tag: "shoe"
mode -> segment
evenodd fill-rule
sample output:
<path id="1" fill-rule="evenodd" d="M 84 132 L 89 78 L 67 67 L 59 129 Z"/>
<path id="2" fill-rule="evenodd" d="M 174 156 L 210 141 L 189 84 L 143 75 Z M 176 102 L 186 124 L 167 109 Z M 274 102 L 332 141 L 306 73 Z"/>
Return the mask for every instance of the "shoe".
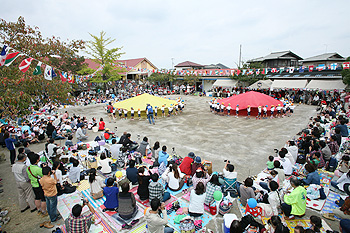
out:
<path id="1" fill-rule="evenodd" d="M 38 214 L 42 217 L 44 217 L 48 216 L 48 213 L 46 211 L 45 213 L 41 212 Z"/>
<path id="2" fill-rule="evenodd" d="M 62 219 L 61 215 L 58 214 L 55 220 L 51 222 L 55 222 L 61 219 Z"/>
<path id="3" fill-rule="evenodd" d="M 288 218 L 286 215 L 285 220 L 294 220 L 295 218 L 296 217 L 292 215 L 289 217 Z"/>
<path id="4" fill-rule="evenodd" d="M 130 229 L 133 227 L 127 224 L 123 224 L 122 227 L 122 229 Z"/>
<path id="5" fill-rule="evenodd" d="M 37 211 L 37 208 L 34 209 L 29 211 L 32 212 L 32 213 L 36 211 Z"/>
<path id="6" fill-rule="evenodd" d="M 44 227 L 49 229 L 54 227 L 54 225 L 53 225 L 48 221 L 49 222 L 45 222 L 43 226 Z"/>
<path id="7" fill-rule="evenodd" d="M 1 211 L 0 214 L 1 217 L 5 217 L 8 213 L 8 210 L 3 210 L 5 211 Z"/>
<path id="8" fill-rule="evenodd" d="M 324 213 L 322 216 L 327 219 L 334 221 L 337 219 L 335 218 L 333 213 Z"/>
<path id="9" fill-rule="evenodd" d="M 5 225 L 10 221 L 10 217 L 6 217 L 2 219 L 3 225 Z"/>
<path id="10" fill-rule="evenodd" d="M 31 207 L 27 206 L 25 209 L 21 210 L 21 213 L 25 212 L 27 210 Z"/>
<path id="11" fill-rule="evenodd" d="M 40 223 L 39 227 L 41 228 L 44 227 L 45 224 L 49 223 L 49 221 L 45 221 L 45 222 Z"/>
<path id="12" fill-rule="evenodd" d="M 134 220 L 131 222 L 131 226 L 133 226 L 139 222 L 139 219 L 135 219 L 137 220 Z"/>

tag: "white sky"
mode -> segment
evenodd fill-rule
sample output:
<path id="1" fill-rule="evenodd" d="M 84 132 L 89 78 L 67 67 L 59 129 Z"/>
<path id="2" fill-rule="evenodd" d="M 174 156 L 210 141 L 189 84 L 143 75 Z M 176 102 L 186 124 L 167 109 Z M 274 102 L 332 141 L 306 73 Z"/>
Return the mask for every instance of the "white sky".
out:
<path id="1" fill-rule="evenodd" d="M 203 65 L 221 63 L 232 68 L 237 66 L 239 55 L 239 45 L 242 44 L 242 61 L 266 55 L 271 52 L 289 50 L 304 58 L 327 52 L 336 52 L 345 57 L 350 56 L 350 27 L 349 0 L 328 1 L 324 0 L 241 0 L 219 0 L 215 1 L 203 0 L 127 0 L 123 1 L 115 0 L 101 0 L 97 1 L 85 0 L 38 0 L 34 1 L 13 0 L 1 2 L 2 11 L 0 17 L 8 21 L 17 21 L 18 16 L 24 16 L 27 24 L 39 27 L 44 36 L 58 36 L 62 39 L 77 39 L 90 40 L 89 32 L 96 35 L 103 29 L 109 37 L 115 38 L 114 47 L 123 47 L 123 59 L 146 57 L 159 68 L 172 68 L 171 58 L 174 58 L 174 65 L 189 60 Z"/>

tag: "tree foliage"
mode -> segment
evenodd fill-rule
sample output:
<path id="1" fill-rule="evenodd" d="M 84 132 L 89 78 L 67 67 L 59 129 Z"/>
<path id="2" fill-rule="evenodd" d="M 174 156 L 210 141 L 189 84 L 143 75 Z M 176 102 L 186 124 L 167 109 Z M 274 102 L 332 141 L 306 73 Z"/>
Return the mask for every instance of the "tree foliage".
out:
<path id="1" fill-rule="evenodd" d="M 147 76 L 147 80 L 151 82 L 155 82 L 164 83 L 171 82 L 175 80 L 176 80 L 177 76 L 172 74 L 160 73 L 152 73 L 148 78 Z"/>
<path id="2" fill-rule="evenodd" d="M 51 81 L 45 80 L 43 75 L 32 75 L 36 65 L 40 61 L 47 65 L 54 67 L 56 73 L 62 71 L 75 73 L 84 67 L 83 58 L 77 54 L 79 50 L 84 49 L 84 43 L 82 40 L 62 41 L 57 37 L 44 38 L 38 28 L 27 25 L 23 17 L 19 17 L 17 22 L 8 22 L 0 18 L 0 42 L 7 45 L 12 48 L 9 52 L 16 50 L 25 54 L 25 56 L 21 56 L 14 61 L 9 67 L 4 66 L 0 68 L 0 77 L 1 81 L 0 86 L 0 109 L 2 117 L 27 114 L 30 110 L 31 106 L 37 107 L 50 101 L 57 102 L 69 102 L 68 94 L 71 90 L 71 86 L 67 83 L 62 83 L 59 76 Z M 21 72 L 18 67 L 21 61 L 29 56 L 35 59 L 26 73 Z M 44 64 L 40 69 L 45 70 Z"/>
<path id="3" fill-rule="evenodd" d="M 350 85 L 350 69 L 343 69 L 341 72 L 342 77 L 343 79 L 343 83 L 347 85 Z M 346 60 L 346 61 L 350 61 L 350 57 L 349 56 Z"/>
<path id="4" fill-rule="evenodd" d="M 106 32 L 103 31 L 97 36 L 91 34 L 92 40 L 87 42 L 87 48 L 90 49 L 86 51 L 93 59 L 97 63 L 103 67 L 101 71 L 98 71 L 94 77 L 89 81 L 100 83 L 106 83 L 110 81 L 116 81 L 121 79 L 121 73 L 126 72 L 126 70 L 117 66 L 117 61 L 124 53 L 120 52 L 122 48 L 117 47 L 109 49 L 107 47 L 113 43 L 116 40 L 111 38 L 106 38 Z"/>

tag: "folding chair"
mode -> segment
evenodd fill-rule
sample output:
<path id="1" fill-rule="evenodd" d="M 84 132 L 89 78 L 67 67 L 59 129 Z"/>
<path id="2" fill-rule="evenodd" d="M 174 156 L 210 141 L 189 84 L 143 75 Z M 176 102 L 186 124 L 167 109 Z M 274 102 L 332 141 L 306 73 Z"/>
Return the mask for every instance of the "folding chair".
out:
<path id="1" fill-rule="evenodd" d="M 223 192 L 225 195 L 226 196 L 228 192 L 230 192 L 230 196 L 232 197 L 236 197 L 238 196 L 237 187 L 236 189 L 237 182 L 236 178 L 232 179 L 230 179 L 224 178 L 224 181 Z"/>

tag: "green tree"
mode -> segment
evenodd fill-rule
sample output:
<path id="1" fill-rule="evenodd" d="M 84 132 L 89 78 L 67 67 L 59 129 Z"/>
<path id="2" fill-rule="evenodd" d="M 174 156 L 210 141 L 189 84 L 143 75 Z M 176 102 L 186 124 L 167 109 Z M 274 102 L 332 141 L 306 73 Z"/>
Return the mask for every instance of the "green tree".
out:
<path id="1" fill-rule="evenodd" d="M 87 48 L 90 49 L 86 51 L 93 59 L 94 61 L 102 66 L 102 70 L 98 71 L 94 77 L 89 81 L 99 83 L 106 83 L 110 81 L 116 81 L 121 79 L 121 73 L 126 72 L 126 70 L 118 66 L 117 61 L 124 53 L 120 52 L 122 48 L 117 47 L 109 49 L 107 47 L 113 43 L 116 40 L 111 38 L 106 38 L 106 33 L 103 31 L 97 36 L 91 34 L 92 40 L 87 42 Z"/>
<path id="2" fill-rule="evenodd" d="M 148 78 L 147 76 L 147 80 L 151 82 L 155 82 L 164 83 L 171 82 L 175 80 L 176 80 L 177 76 L 173 74 L 161 73 L 152 73 Z"/>
<path id="3" fill-rule="evenodd" d="M 7 45 L 11 48 L 9 52 L 16 50 L 27 55 L 18 58 L 8 67 L 4 66 L 0 68 L 0 110 L 3 117 L 25 114 L 29 112 L 31 106 L 37 107 L 50 101 L 62 103 L 70 101 L 68 93 L 71 91 L 71 85 L 67 83 L 62 83 L 59 77 L 55 78 L 51 81 L 45 80 L 42 75 L 32 75 L 36 65 L 40 61 L 47 65 L 54 67 L 56 74 L 60 71 L 71 72 L 75 73 L 76 70 L 80 70 L 83 66 L 82 59 L 78 54 L 79 50 L 84 49 L 84 43 L 82 40 L 62 41 L 57 37 L 44 38 L 38 28 L 27 25 L 23 17 L 19 17 L 17 22 L 8 22 L 0 18 L 0 43 Z M 35 59 L 26 73 L 21 72 L 18 67 L 21 61 L 29 56 Z M 44 65 L 40 68 L 44 70 Z"/>
<path id="4" fill-rule="evenodd" d="M 342 77 L 343 79 L 343 83 L 347 85 L 350 85 L 350 69 L 343 69 L 341 72 Z M 350 57 L 349 56 L 346 60 L 346 61 L 350 61 Z"/>

